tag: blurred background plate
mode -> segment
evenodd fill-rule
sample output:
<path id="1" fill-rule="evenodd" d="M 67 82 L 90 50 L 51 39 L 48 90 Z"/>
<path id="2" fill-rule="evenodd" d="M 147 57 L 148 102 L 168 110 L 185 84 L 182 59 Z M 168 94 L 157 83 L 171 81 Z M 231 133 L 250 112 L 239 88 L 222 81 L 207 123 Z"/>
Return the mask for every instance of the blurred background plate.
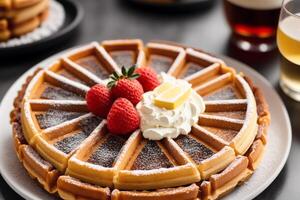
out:
<path id="1" fill-rule="evenodd" d="M 189 11 L 202 9 L 207 8 L 210 6 L 212 6 L 215 0 L 174 0 L 174 2 L 162 3 L 158 2 L 158 0 L 154 1 L 148 0 L 125 0 L 137 6 L 140 6 L 148 9 L 152 9 L 156 11 L 160 11 L 177 12 Z"/>
<path id="2" fill-rule="evenodd" d="M 266 189 L 274 180 L 278 175 L 286 162 L 290 151 L 292 138 L 291 127 L 290 120 L 285 107 L 282 101 L 274 89 L 266 79 L 248 66 L 231 58 L 220 56 L 229 66 L 233 66 L 238 72 L 242 71 L 252 79 L 262 90 L 269 104 L 272 120 L 268 133 L 268 141 L 263 159 L 258 168 L 250 179 L 230 193 L 223 199 L 228 200 L 252 199 Z M 9 114 L 13 107 L 13 100 L 16 96 L 18 91 L 28 75 L 32 74 L 38 66 L 45 66 L 56 59 L 61 56 L 64 52 L 62 52 L 51 57 L 36 65 L 25 73 L 13 84 L 4 97 L 0 107 L 2 119 L 2 126 L 0 126 L 1 139 L 0 142 L 0 156 L 1 160 L 0 165 L 0 171 L 2 176 L 9 185 L 20 195 L 25 199 L 40 200 L 50 200 L 57 199 L 57 197 L 49 194 L 40 187 L 37 181 L 31 179 L 17 158 L 13 146 L 11 133 L 12 131 L 9 123 L 10 119 Z"/>
<path id="3" fill-rule="evenodd" d="M 70 35 L 73 34 L 76 29 L 82 20 L 83 19 L 84 11 L 80 4 L 76 1 L 68 0 L 55 0 L 58 2 L 64 7 L 65 13 L 65 20 L 63 25 L 59 29 L 59 30 L 48 37 L 31 43 L 25 44 L 19 46 L 9 47 L 1 47 L 0 50 L 0 58 L 3 57 L 7 57 L 27 54 L 31 54 L 36 52 L 50 48 L 70 38 Z"/>

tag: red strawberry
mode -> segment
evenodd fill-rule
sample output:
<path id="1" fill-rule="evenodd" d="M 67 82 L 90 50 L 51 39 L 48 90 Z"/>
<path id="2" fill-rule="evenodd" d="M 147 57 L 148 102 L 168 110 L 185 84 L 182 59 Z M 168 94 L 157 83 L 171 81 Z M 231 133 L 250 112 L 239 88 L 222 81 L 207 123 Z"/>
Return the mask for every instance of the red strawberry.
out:
<path id="1" fill-rule="evenodd" d="M 157 74 L 152 68 L 148 67 L 143 67 L 135 70 L 136 73 L 140 75 L 137 79 L 143 87 L 144 92 L 152 91 L 154 89 L 160 84 L 160 81 L 158 79 Z"/>
<path id="2" fill-rule="evenodd" d="M 124 98 L 118 98 L 113 104 L 108 114 L 107 119 L 107 126 L 110 133 L 120 135 L 126 135 L 131 133 L 137 129 L 139 128 L 140 120 L 138 113 L 132 103 L 128 100 Z"/>
<path id="3" fill-rule="evenodd" d="M 134 66 L 126 70 L 123 66 L 122 69 L 122 75 L 118 75 L 115 71 L 110 77 L 112 80 L 108 83 L 108 87 L 112 89 L 111 90 L 112 94 L 115 99 L 118 98 L 122 97 L 127 99 L 134 105 L 141 101 L 142 97 L 143 92 L 144 93 L 142 85 L 136 80 L 134 80 L 140 76 L 138 74 L 134 74 L 135 68 Z"/>
<path id="4" fill-rule="evenodd" d="M 113 100 L 111 92 L 106 86 L 101 84 L 98 84 L 94 86 L 87 92 L 86 96 L 87 106 L 90 112 L 91 112 L 94 114 L 103 118 L 107 118 L 106 117 L 113 103 Z"/>

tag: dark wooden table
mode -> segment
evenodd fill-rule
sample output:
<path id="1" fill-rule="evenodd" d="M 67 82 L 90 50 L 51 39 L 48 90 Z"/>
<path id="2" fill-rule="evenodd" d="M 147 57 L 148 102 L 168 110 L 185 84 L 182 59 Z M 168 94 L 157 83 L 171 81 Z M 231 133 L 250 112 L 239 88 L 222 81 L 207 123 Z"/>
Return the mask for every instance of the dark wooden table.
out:
<path id="1" fill-rule="evenodd" d="M 127 38 L 140 38 L 146 41 L 155 39 L 176 41 L 182 43 L 192 46 L 204 49 L 210 52 L 227 55 L 243 61 L 251 66 L 268 79 L 282 98 L 288 110 L 291 120 L 293 132 L 293 142 L 289 158 L 285 166 L 280 174 L 272 184 L 261 194 L 255 199 L 299 199 L 300 191 L 299 186 L 300 172 L 300 104 L 290 99 L 282 93 L 278 86 L 279 69 L 278 52 L 263 56 L 251 55 L 244 56 L 237 52 L 229 45 L 230 37 L 230 31 L 224 18 L 221 0 L 217 0 L 211 8 L 200 9 L 195 12 L 181 13 L 168 13 L 158 12 L 142 9 L 125 3 L 124 0 L 86 0 L 81 2 L 85 10 L 85 17 L 77 32 L 73 37 L 56 47 L 31 55 L 15 56 L 11 58 L 0 58 L 0 97 L 2 98 L 8 89 L 18 77 L 31 67 L 49 56 L 64 49 L 77 45 L 87 43 L 94 40 L 99 41 L 106 39 Z M 22 199 L 5 182 L 0 175 L 0 199 Z"/>

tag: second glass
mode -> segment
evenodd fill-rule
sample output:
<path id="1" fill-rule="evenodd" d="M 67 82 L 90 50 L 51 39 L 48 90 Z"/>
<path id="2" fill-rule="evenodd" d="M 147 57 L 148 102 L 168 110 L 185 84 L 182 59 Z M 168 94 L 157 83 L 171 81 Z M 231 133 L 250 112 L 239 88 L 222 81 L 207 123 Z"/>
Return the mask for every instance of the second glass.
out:
<path id="1" fill-rule="evenodd" d="M 232 30 L 233 34 L 232 40 L 235 46 L 245 51 L 252 52 L 268 52 L 276 48 L 276 33 L 278 21 L 282 0 L 224 0 L 224 9 L 227 20 Z"/>
<path id="2" fill-rule="evenodd" d="M 285 0 L 282 6 L 278 28 L 277 35 L 277 39 L 278 47 L 280 52 L 281 66 L 280 85 L 284 92 L 289 96 L 297 101 L 300 101 L 300 0 Z"/>

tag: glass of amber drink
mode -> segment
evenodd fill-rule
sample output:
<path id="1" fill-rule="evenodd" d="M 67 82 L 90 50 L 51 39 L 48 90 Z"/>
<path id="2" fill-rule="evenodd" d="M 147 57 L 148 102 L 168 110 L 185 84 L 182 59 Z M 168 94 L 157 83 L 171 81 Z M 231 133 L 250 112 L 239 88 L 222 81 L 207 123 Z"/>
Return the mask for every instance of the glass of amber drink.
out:
<path id="1" fill-rule="evenodd" d="M 282 5 L 280 17 L 278 26 L 277 35 L 277 42 L 280 53 L 280 62 L 281 67 L 280 80 L 280 85 L 283 91 L 289 96 L 295 100 L 300 102 L 300 0 L 285 0 Z"/>
<path id="2" fill-rule="evenodd" d="M 280 10 L 282 4 L 282 0 L 224 0 L 224 10 L 227 21 L 232 31 L 232 41 L 235 46 L 242 50 L 246 52 L 261 53 L 269 52 L 276 49 L 276 33 L 278 21 Z"/>

